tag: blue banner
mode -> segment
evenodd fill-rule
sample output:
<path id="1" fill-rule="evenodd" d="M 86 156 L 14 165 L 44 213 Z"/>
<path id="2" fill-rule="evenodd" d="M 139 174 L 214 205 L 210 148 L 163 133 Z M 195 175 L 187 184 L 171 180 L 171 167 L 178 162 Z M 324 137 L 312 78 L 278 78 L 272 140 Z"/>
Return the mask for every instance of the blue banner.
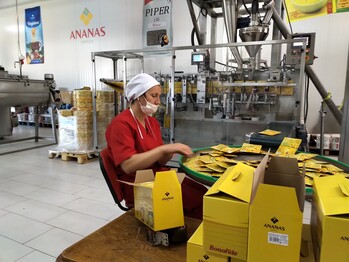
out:
<path id="1" fill-rule="evenodd" d="M 43 32 L 41 18 L 40 6 L 38 6 L 33 8 L 25 9 L 25 30 L 26 52 L 26 59 L 28 64 L 39 64 L 44 63 L 44 49 Z"/>

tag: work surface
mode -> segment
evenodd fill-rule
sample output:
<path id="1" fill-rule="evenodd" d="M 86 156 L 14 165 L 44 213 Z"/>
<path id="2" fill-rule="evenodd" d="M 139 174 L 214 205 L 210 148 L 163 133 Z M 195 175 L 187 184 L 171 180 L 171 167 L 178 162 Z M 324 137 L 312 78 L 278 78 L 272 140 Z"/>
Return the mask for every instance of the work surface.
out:
<path id="1" fill-rule="evenodd" d="M 129 211 L 124 214 L 63 251 L 56 261 L 59 262 L 87 262 L 91 261 L 96 262 L 101 261 L 105 262 L 110 261 L 138 261 L 148 262 L 161 261 L 186 262 L 186 243 L 173 245 L 168 247 L 162 246 L 152 246 L 147 242 L 146 237 L 147 227 L 135 218 L 133 211 Z M 300 257 L 300 262 L 313 262 L 314 260 L 310 232 L 310 225 L 303 225 L 303 233 L 302 235 L 305 253 L 309 254 L 305 257 Z M 185 217 L 185 221 L 188 232 L 188 238 L 193 234 L 201 222 L 200 220 L 193 219 Z"/>
<path id="2" fill-rule="evenodd" d="M 94 261 L 150 261 L 186 261 L 186 243 L 167 246 L 151 246 L 146 239 L 147 227 L 135 218 L 133 211 L 129 211 L 83 239 L 63 251 L 56 261 L 58 262 L 69 261 L 83 262 Z M 189 238 L 192 235 L 201 222 L 200 220 L 185 218 Z"/>

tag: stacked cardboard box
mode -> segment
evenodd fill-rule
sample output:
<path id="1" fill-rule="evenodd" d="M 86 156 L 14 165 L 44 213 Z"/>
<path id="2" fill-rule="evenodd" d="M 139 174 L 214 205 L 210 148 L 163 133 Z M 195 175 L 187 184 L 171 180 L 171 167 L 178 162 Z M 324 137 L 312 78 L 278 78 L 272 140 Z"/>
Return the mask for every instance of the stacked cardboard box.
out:
<path id="1" fill-rule="evenodd" d="M 208 254 L 208 252 L 204 249 L 203 244 L 203 224 L 201 223 L 200 225 L 194 233 L 190 238 L 187 243 L 187 255 L 186 262 L 199 261 L 225 262 L 229 261 L 227 256 L 223 256 Z"/>
<path id="2" fill-rule="evenodd" d="M 302 234 L 303 211 L 305 198 L 305 190 L 304 171 L 302 176 L 299 172 L 297 160 L 293 158 L 272 157 L 265 173 L 259 172 L 255 172 L 256 188 L 252 190 L 250 213 L 248 244 L 248 261 L 280 261 L 280 257 L 284 261 L 298 261 L 300 257 L 300 253 Z"/>
<path id="3" fill-rule="evenodd" d="M 314 178 L 314 191 L 311 218 L 311 226 L 315 257 L 315 261 L 328 261 L 345 262 L 349 261 L 349 180 L 342 175 L 333 175 L 324 177 Z"/>
<path id="4" fill-rule="evenodd" d="M 281 261 L 298 261 L 300 254 L 304 198 L 305 191 L 304 174 L 299 174 L 297 160 L 292 158 L 272 157 L 267 169 L 266 167 L 269 156 L 267 154 L 260 164 L 256 169 L 242 163 L 228 169 L 210 189 L 204 197 L 203 228 L 203 247 L 208 254 L 229 257 L 234 261 Z"/>

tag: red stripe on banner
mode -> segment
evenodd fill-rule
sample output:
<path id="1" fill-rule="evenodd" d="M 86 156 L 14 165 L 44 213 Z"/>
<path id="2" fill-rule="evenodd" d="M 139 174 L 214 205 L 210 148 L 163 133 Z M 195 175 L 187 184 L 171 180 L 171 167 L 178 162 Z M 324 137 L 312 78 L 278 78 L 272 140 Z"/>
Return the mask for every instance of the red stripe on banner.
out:
<path id="1" fill-rule="evenodd" d="M 154 0 L 144 0 L 144 5 L 146 5 Z"/>

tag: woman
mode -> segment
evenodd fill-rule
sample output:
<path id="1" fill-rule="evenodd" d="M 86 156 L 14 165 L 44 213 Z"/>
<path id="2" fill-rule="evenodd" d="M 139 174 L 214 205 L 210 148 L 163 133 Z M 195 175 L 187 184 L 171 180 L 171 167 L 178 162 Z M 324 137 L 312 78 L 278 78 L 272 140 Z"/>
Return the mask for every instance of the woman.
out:
<path id="1" fill-rule="evenodd" d="M 114 164 L 120 180 L 134 182 L 136 170 L 151 169 L 156 173 L 157 171 L 168 170 L 164 166 L 173 156 L 176 153 L 186 156 L 192 155 L 193 153 L 189 146 L 181 143 L 163 144 L 160 126 L 156 118 L 149 116 L 156 112 L 160 103 L 161 87 L 157 80 L 145 73 L 137 74 L 127 85 L 125 92 L 126 97 L 130 105 L 129 109 L 125 110 L 115 117 L 107 128 L 106 137 L 110 157 L 114 160 Z M 182 183 L 183 206 L 185 215 L 202 219 L 202 198 L 207 188 L 186 177 Z M 126 206 L 133 207 L 133 187 L 122 183 L 122 185 Z"/>

